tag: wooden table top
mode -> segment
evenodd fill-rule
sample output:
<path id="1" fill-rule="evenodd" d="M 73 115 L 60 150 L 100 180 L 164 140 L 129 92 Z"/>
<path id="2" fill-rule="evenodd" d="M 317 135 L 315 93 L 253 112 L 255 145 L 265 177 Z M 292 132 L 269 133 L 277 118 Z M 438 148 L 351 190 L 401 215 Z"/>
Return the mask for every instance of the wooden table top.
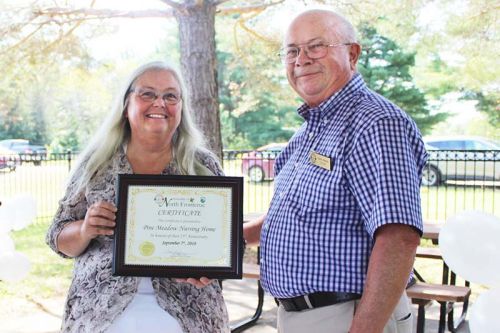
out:
<path id="1" fill-rule="evenodd" d="M 440 231 L 442 226 L 442 224 L 434 223 L 424 223 L 423 238 L 428 239 L 434 240 L 438 240 Z"/>

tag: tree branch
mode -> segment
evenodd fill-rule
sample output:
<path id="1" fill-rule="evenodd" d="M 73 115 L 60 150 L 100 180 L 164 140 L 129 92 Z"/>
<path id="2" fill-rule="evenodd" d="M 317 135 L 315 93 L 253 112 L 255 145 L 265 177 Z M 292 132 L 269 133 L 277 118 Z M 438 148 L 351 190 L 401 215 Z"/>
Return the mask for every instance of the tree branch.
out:
<path id="1" fill-rule="evenodd" d="M 18 47 L 24 43 L 37 33 L 37 32 L 43 28 L 43 26 L 40 26 L 38 27 L 27 35 L 25 36 L 19 41 L 18 42 L 2 51 L 0 51 L 0 55 L 2 55 L 8 53 L 12 50 Z"/>
<path id="2" fill-rule="evenodd" d="M 226 2 L 231 1 L 229 0 L 216 0 L 218 1 L 214 1 L 214 5 L 217 6 Z"/>
<path id="3" fill-rule="evenodd" d="M 218 9 L 217 13 L 219 14 L 226 15 L 237 13 L 246 13 L 250 12 L 261 11 L 269 7 L 274 6 L 280 4 L 284 2 L 284 0 L 279 0 L 274 2 L 268 3 L 262 3 L 257 5 L 240 7 L 232 7 L 222 8 Z M 224 0 L 220 0 L 219 2 L 225 2 Z"/>
<path id="4" fill-rule="evenodd" d="M 245 23 L 247 21 L 260 14 L 261 11 L 259 11 L 249 17 L 247 17 L 241 16 L 239 20 L 238 18 L 237 24 L 245 31 L 256 38 L 264 41 L 268 43 L 273 44 L 275 43 L 275 40 L 269 38 L 248 27 Z"/>
<path id="5" fill-rule="evenodd" d="M 173 17 L 173 9 L 165 10 L 154 9 L 148 10 L 143 10 L 125 11 L 106 9 L 95 9 L 87 8 L 77 9 L 55 8 L 47 8 L 45 9 L 37 9 L 32 12 L 38 16 L 47 16 L 51 17 L 56 16 L 73 16 L 80 15 L 85 17 L 85 19 L 98 19 L 122 17 L 131 18 L 158 17 Z"/>
<path id="6" fill-rule="evenodd" d="M 45 52 L 50 50 L 52 48 L 60 43 L 64 40 L 64 38 L 69 36 L 82 24 L 84 20 L 83 19 L 79 19 L 75 24 L 74 26 L 69 29 L 70 30 L 64 33 L 58 38 L 45 47 L 43 51 Z"/>
<path id="7" fill-rule="evenodd" d="M 173 8 L 179 11 L 182 11 L 184 8 L 181 3 L 176 2 L 171 0 L 160 0 L 160 1 Z"/>

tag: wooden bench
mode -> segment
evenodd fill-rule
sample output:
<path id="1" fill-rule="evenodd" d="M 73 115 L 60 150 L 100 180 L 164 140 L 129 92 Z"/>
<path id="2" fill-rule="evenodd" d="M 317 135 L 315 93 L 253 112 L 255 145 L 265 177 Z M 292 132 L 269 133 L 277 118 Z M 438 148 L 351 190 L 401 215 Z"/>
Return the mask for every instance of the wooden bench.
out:
<path id="1" fill-rule="evenodd" d="M 437 247 L 424 247 L 420 246 L 417 248 L 416 257 L 422 258 L 435 259 L 443 260 L 442 259 L 442 255 L 440 249 Z"/>
<path id="2" fill-rule="evenodd" d="M 441 307 L 440 312 L 440 319 L 438 332 L 441 333 L 445 331 L 446 314 L 448 314 L 448 328 L 451 332 L 455 332 L 458 327 L 464 321 L 469 297 L 471 293 L 471 288 L 464 286 L 433 284 L 418 282 L 406 289 L 408 297 L 412 299 L 412 303 L 418 305 L 417 328 L 417 333 L 423 333 L 425 325 L 425 308 L 431 301 L 435 301 L 439 302 Z M 462 315 L 459 319 L 456 325 L 453 319 L 453 303 L 464 303 L 464 307 Z"/>
<path id="3" fill-rule="evenodd" d="M 449 331 L 454 332 L 465 320 L 468 307 L 469 297 L 471 291 L 469 282 L 465 280 L 465 286 L 456 286 L 456 276 L 454 272 L 450 271 L 443 259 L 441 251 L 438 247 L 424 247 L 418 246 L 416 254 L 417 258 L 440 260 L 443 262 L 443 275 L 441 284 L 427 284 L 416 270 L 413 271 L 419 282 L 407 290 L 408 294 L 414 304 L 418 304 L 418 310 L 417 333 L 423 332 L 423 328 L 425 320 L 425 307 L 432 301 L 436 301 L 440 303 L 440 318 L 438 326 L 440 333 L 443 332 L 446 325 L 446 315 L 447 317 Z M 453 303 L 463 303 L 462 313 L 456 321 L 454 318 L 454 310 Z"/>
<path id="4" fill-rule="evenodd" d="M 245 278 L 258 279 L 259 281 L 260 277 L 260 267 L 258 264 L 244 263 L 243 266 L 243 277 Z"/>

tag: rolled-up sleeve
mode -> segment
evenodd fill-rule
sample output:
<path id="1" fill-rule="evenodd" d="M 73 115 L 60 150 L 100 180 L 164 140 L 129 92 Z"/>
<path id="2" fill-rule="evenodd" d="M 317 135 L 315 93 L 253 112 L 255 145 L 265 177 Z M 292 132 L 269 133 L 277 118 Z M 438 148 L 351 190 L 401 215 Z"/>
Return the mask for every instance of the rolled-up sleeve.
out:
<path id="1" fill-rule="evenodd" d="M 420 191 L 421 173 L 426 161 L 427 155 L 419 132 L 414 123 L 404 118 L 386 118 L 378 121 L 359 136 L 358 141 L 347 160 L 346 169 L 350 189 L 356 198 L 362 213 L 366 229 L 373 238 L 377 229 L 386 224 L 395 223 L 404 224 L 414 227 L 422 234 L 423 227 L 422 220 Z"/>
<path id="2" fill-rule="evenodd" d="M 67 258 L 71 258 L 59 251 L 57 243 L 57 238 L 61 231 L 65 226 L 67 224 L 84 218 L 87 210 L 87 203 L 84 191 L 76 194 L 71 193 L 76 187 L 76 182 L 81 175 L 81 169 L 78 169 L 73 175 L 67 187 L 65 195 L 59 202 L 59 206 L 53 221 L 46 234 L 46 242 L 52 250 L 53 250 L 62 257 Z"/>

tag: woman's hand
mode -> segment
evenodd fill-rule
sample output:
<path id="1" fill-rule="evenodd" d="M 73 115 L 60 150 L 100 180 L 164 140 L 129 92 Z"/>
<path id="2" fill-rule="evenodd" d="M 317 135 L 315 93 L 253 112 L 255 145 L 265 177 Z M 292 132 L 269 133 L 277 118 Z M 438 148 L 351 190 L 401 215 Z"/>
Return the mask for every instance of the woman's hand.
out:
<path id="1" fill-rule="evenodd" d="M 90 240 L 100 235 L 113 235 L 116 222 L 115 223 L 117 209 L 114 204 L 107 202 L 101 201 L 93 204 L 88 208 L 87 212 L 80 229 L 81 238 Z"/>
<path id="2" fill-rule="evenodd" d="M 213 280 L 205 277 L 201 277 L 200 279 L 193 278 L 189 278 L 185 279 L 178 278 L 174 279 L 178 282 L 182 282 L 189 283 L 193 285 L 198 288 L 202 288 L 212 283 Z"/>

